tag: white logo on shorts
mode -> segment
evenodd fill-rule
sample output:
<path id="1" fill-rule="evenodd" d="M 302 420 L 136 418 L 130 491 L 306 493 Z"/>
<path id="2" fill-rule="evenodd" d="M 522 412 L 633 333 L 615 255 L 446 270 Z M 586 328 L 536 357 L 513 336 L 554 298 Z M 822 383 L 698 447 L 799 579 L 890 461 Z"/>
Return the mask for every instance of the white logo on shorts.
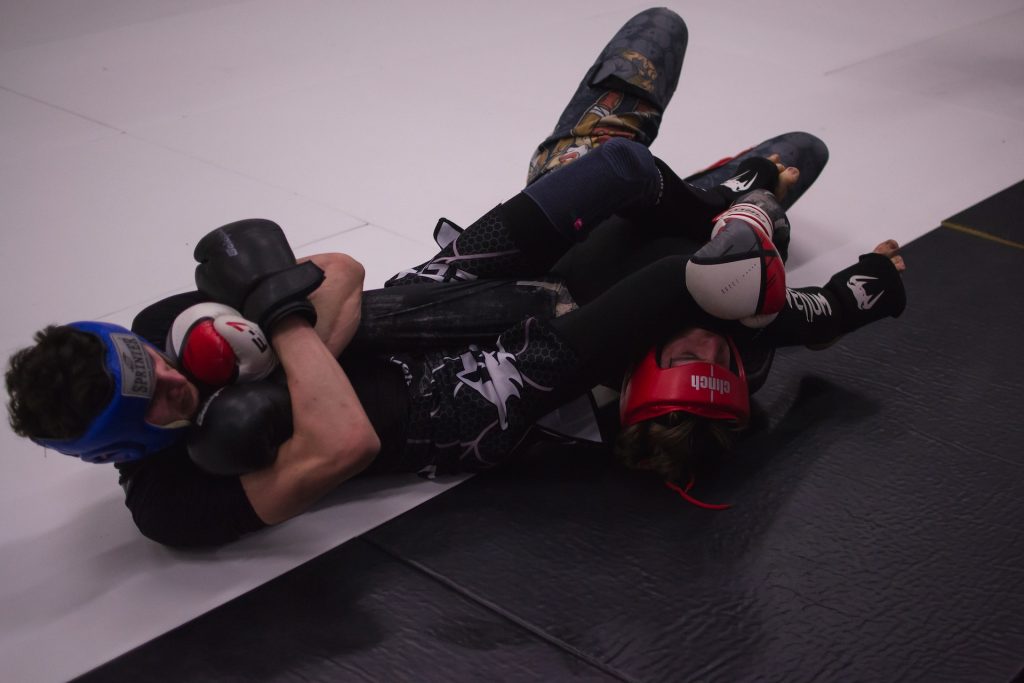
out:
<path id="1" fill-rule="evenodd" d="M 507 401 L 513 397 L 520 397 L 520 390 L 524 385 L 523 378 L 515 364 L 515 355 L 500 349 L 493 351 L 482 351 L 472 345 L 468 351 L 460 355 L 464 369 L 456 374 L 460 383 L 455 390 L 456 394 L 463 385 L 474 390 L 495 406 L 499 417 L 500 426 L 503 431 L 508 428 L 508 414 Z"/>

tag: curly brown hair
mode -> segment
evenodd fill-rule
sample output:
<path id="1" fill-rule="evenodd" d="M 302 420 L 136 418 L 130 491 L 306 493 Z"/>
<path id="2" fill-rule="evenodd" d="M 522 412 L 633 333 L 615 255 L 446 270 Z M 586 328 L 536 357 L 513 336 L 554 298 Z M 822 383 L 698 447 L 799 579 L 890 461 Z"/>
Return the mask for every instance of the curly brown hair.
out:
<path id="1" fill-rule="evenodd" d="M 633 424 L 621 430 L 616 439 L 614 450 L 618 460 L 628 468 L 651 471 L 669 481 L 679 481 L 699 475 L 720 464 L 724 456 L 732 449 L 737 434 L 743 427 L 727 421 L 704 418 L 685 411 L 675 411 L 665 415 Z"/>
<path id="2" fill-rule="evenodd" d="M 84 433 L 92 421 L 109 402 L 114 390 L 114 384 L 104 365 L 105 348 L 102 341 L 94 335 L 66 326 L 48 326 L 34 335 L 35 345 L 22 349 L 11 356 L 5 378 L 9 398 L 8 406 L 9 422 L 15 433 L 25 437 L 59 439 L 76 437 Z"/>

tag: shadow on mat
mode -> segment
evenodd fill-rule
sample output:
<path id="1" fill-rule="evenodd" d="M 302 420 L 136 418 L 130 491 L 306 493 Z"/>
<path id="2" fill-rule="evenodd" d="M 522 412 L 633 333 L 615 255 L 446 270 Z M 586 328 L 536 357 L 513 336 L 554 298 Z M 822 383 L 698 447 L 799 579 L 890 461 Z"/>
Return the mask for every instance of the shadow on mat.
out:
<path id="1" fill-rule="evenodd" d="M 814 444 L 820 441 L 822 433 L 835 428 L 836 424 L 860 423 L 881 410 L 878 403 L 843 386 L 818 376 L 810 375 L 801 378 L 795 394 L 778 417 L 771 415 L 769 409 L 754 403 L 751 428 L 739 444 L 730 476 L 748 480 L 771 464 L 782 464 L 789 456 L 802 452 L 807 442 Z"/>
<path id="2" fill-rule="evenodd" d="M 755 404 L 751 427 L 738 443 L 732 457 L 701 475 L 698 488 L 711 499 L 750 498 L 769 480 L 774 498 L 785 499 L 798 483 L 804 471 L 814 463 L 823 443 L 828 443 L 832 433 L 856 427 L 881 410 L 877 402 L 829 380 L 812 375 L 802 377 L 796 387 L 782 387 L 770 399 L 770 405 Z M 572 444 L 543 442 L 526 450 L 507 466 L 476 476 L 492 494 L 503 488 L 511 494 L 525 486 L 537 492 L 571 484 L 572 491 L 585 495 L 587 485 L 598 485 L 594 494 L 619 482 L 643 495 L 652 495 L 652 490 L 674 498 L 655 474 L 627 469 L 617 463 L 611 445 L 586 442 Z"/>

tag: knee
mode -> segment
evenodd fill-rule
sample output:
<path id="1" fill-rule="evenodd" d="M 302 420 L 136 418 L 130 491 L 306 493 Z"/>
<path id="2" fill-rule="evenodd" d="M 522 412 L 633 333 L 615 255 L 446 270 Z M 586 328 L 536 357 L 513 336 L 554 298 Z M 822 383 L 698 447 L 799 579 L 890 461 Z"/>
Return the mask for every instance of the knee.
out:
<path id="1" fill-rule="evenodd" d="M 652 154 L 647 147 L 639 143 L 623 138 L 613 138 L 603 144 L 596 150 L 605 160 L 615 175 L 624 181 L 631 182 L 647 183 L 657 180 L 659 173 Z"/>

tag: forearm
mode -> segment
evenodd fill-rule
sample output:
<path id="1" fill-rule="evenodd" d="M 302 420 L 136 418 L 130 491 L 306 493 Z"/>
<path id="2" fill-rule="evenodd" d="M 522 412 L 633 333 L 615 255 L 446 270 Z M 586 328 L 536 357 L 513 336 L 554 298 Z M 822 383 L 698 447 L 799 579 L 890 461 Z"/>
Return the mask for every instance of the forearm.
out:
<path id="1" fill-rule="evenodd" d="M 284 320 L 274 331 L 272 343 L 285 370 L 292 404 L 293 434 L 279 449 L 274 466 L 242 476 L 242 484 L 258 515 L 269 524 L 278 523 L 302 512 L 325 494 L 366 467 L 380 449 L 380 442 L 347 377 L 330 350 L 307 323 L 294 317 Z"/>
<path id="2" fill-rule="evenodd" d="M 823 287 L 808 287 L 786 290 L 786 304 L 776 319 L 761 334 L 761 341 L 772 346 L 801 345 L 816 346 L 827 345 L 842 336 L 872 322 L 888 317 L 898 317 L 906 306 L 906 296 L 898 266 L 885 255 L 876 252 L 861 256 L 856 264 L 838 273 Z"/>
<path id="3" fill-rule="evenodd" d="M 332 355 L 336 358 L 346 348 L 356 332 L 360 323 L 361 301 L 365 272 L 361 264 L 347 255 L 338 253 L 315 255 L 298 261 L 311 260 L 325 272 L 325 280 L 317 290 L 309 296 L 317 312 L 316 332 Z"/>

